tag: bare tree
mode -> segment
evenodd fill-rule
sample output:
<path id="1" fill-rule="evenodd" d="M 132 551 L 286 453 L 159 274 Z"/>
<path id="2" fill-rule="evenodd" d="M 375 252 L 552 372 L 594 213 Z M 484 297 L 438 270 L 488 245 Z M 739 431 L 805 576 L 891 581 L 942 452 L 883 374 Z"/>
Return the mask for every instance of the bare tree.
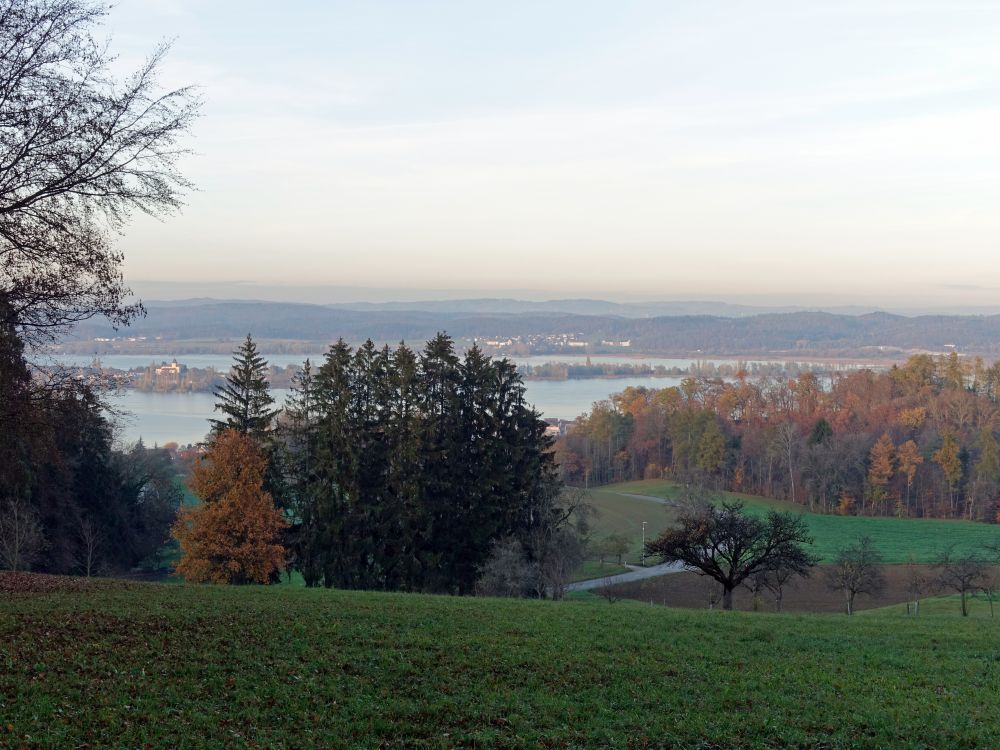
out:
<path id="1" fill-rule="evenodd" d="M 790 585 L 792 580 L 800 576 L 804 577 L 808 577 L 810 573 L 809 570 L 801 571 L 791 567 L 785 566 L 780 566 L 768 572 L 764 579 L 763 584 L 775 596 L 775 608 L 777 612 L 783 612 L 783 596 L 785 588 Z"/>
<path id="2" fill-rule="evenodd" d="M 613 579 L 610 577 L 606 577 L 602 582 L 602 586 L 595 590 L 599 594 L 611 604 L 616 603 L 620 598 L 615 588 Z"/>
<path id="3" fill-rule="evenodd" d="M 976 554 L 956 555 L 953 549 L 949 548 L 941 555 L 936 564 L 938 571 L 938 582 L 942 588 L 954 591 L 959 594 L 960 598 L 962 616 L 968 616 L 968 596 L 978 591 L 985 582 L 989 567 L 988 562 Z"/>
<path id="4" fill-rule="evenodd" d="M 584 558 L 584 545 L 571 528 L 563 528 L 554 533 L 547 534 L 542 538 L 536 538 L 531 545 L 532 556 L 538 570 L 537 587 L 538 598 L 550 597 L 554 599 L 560 599 L 564 596 L 566 586 L 575 570 L 580 566 Z"/>
<path id="5" fill-rule="evenodd" d="M 777 439 L 788 470 L 790 491 L 790 498 L 791 502 L 796 502 L 795 467 L 795 461 L 799 443 L 799 435 L 794 422 L 787 421 L 778 428 Z"/>
<path id="6" fill-rule="evenodd" d="M 122 81 L 114 76 L 106 41 L 97 36 L 107 8 L 90 0 L 0 0 L 0 300 L 6 300 L 15 325 L 28 343 L 44 342 L 75 322 L 100 314 L 121 325 L 142 312 L 141 304 L 127 304 L 129 293 L 121 273 L 122 256 L 112 242 L 135 210 L 159 217 L 181 206 L 181 193 L 191 186 L 176 167 L 185 150 L 178 143 L 195 118 L 200 103 L 190 88 L 161 91 L 156 76 L 168 46 L 160 46 L 136 72 Z"/>
<path id="7" fill-rule="evenodd" d="M 925 572 L 923 568 L 915 563 L 911 558 L 907 565 L 906 589 L 908 598 L 907 603 L 907 615 L 911 614 L 911 605 L 913 615 L 918 616 L 921 599 L 934 588 L 935 580 Z"/>
<path id="8" fill-rule="evenodd" d="M 538 567 L 529 561 L 523 546 L 517 538 L 510 537 L 494 542 L 491 554 L 484 564 L 479 568 L 480 575 L 476 583 L 476 593 L 481 596 L 521 597 L 530 595 L 537 590 L 539 575 Z"/>
<path id="9" fill-rule="evenodd" d="M 99 527 L 88 518 L 82 517 L 79 524 L 79 558 L 80 568 L 86 577 L 92 577 L 98 564 L 100 550 L 103 545 L 103 535 Z"/>
<path id="10" fill-rule="evenodd" d="M 809 576 L 809 570 L 800 571 L 794 568 L 782 565 L 770 570 L 763 570 L 751 576 L 743 582 L 744 587 L 748 589 L 752 595 L 752 611 L 759 611 L 763 601 L 762 596 L 764 590 L 769 591 L 774 597 L 775 609 L 778 613 L 783 611 L 783 595 L 785 589 L 796 576 Z"/>
<path id="11" fill-rule="evenodd" d="M 647 553 L 659 555 L 664 562 L 679 562 L 719 582 L 723 589 L 723 609 L 732 610 L 732 591 L 748 578 L 756 574 L 786 567 L 804 573 L 817 561 L 804 547 L 812 542 L 803 517 L 787 513 L 769 512 L 765 519 L 745 514 L 741 503 L 723 503 L 721 507 L 713 506 L 683 510 L 678 519 L 678 527 L 666 530 L 660 538 L 647 544 Z"/>
<path id="12" fill-rule="evenodd" d="M 833 566 L 826 571 L 828 586 L 834 590 L 842 590 L 845 596 L 846 613 L 852 616 L 856 597 L 860 594 L 875 596 L 884 589 L 885 579 L 882 570 L 882 557 L 868 536 L 859 539 L 856 544 L 843 549 L 838 553 Z"/>
<path id="13" fill-rule="evenodd" d="M 1000 589 L 1000 577 L 996 568 L 991 566 L 987 568 L 984 574 L 983 581 L 980 583 L 979 590 L 987 600 L 989 604 L 991 618 L 994 618 L 994 601 Z"/>
<path id="14" fill-rule="evenodd" d="M 607 554 L 616 558 L 618 564 L 622 564 L 623 555 L 627 554 L 631 544 L 630 540 L 625 535 L 619 534 L 610 534 L 603 539 L 606 546 Z"/>
<path id="15" fill-rule="evenodd" d="M 45 541 L 41 525 L 34 510 L 24 500 L 8 500 L 0 509 L 0 563 L 4 568 L 12 571 L 27 570 L 35 563 L 45 548 Z"/>
<path id="16" fill-rule="evenodd" d="M 752 598 L 751 609 L 756 612 L 760 610 L 762 599 L 762 591 L 766 588 L 765 583 L 767 575 L 766 571 L 760 571 L 746 578 L 742 584 L 751 594 Z"/>

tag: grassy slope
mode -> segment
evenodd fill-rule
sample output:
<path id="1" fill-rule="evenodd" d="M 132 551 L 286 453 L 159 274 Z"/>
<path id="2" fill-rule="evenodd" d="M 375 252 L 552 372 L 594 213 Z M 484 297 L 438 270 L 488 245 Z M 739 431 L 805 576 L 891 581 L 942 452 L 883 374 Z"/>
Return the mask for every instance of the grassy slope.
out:
<path id="1" fill-rule="evenodd" d="M 947 618 L 784 616 L 673 610 L 623 602 L 531 602 L 338 592 L 289 588 L 224 588 L 146 585 L 127 590 L 17 596 L 0 602 L 0 745 L 43 747 L 682 747 L 994 747 L 1000 744 L 994 697 L 1000 693 L 1000 626 L 996 621 Z"/>
<path id="2" fill-rule="evenodd" d="M 599 560 L 586 560 L 582 564 L 575 572 L 570 581 L 579 581 L 605 577 L 627 572 L 630 570 L 623 565 L 619 565 L 613 561 L 606 561 L 602 564 Z"/>
<path id="3" fill-rule="evenodd" d="M 916 562 L 933 562 L 940 552 L 953 544 L 958 551 L 981 551 L 984 544 L 1000 541 L 1000 526 L 963 521 L 923 519 L 876 518 L 853 516 L 824 515 L 805 512 L 806 520 L 815 539 L 814 549 L 823 561 L 831 561 L 840 547 L 854 543 L 861 535 L 871 536 L 887 563 L 905 563 L 911 555 Z M 594 493 L 594 504 L 600 510 L 615 493 L 635 493 L 667 498 L 676 496 L 676 486 L 667 481 L 643 481 L 608 486 Z M 743 500 L 749 510 L 762 513 L 771 509 L 801 513 L 803 507 L 784 501 L 731 493 L 722 493 L 726 498 Z M 652 513 L 665 519 L 662 509 L 648 503 L 641 512 Z M 599 515 L 596 525 L 600 530 L 602 522 Z M 632 519 L 642 520 L 637 514 Z"/>
<path id="4" fill-rule="evenodd" d="M 634 541 L 624 560 L 630 563 L 638 563 L 640 556 L 642 532 L 641 521 L 647 521 L 646 534 L 647 539 L 655 538 L 671 522 L 672 516 L 670 507 L 655 504 L 645 500 L 627 497 L 615 491 L 619 485 L 613 485 L 608 488 L 590 490 L 588 501 L 598 513 L 592 520 L 593 536 L 600 537 L 613 533 L 622 534 Z"/>

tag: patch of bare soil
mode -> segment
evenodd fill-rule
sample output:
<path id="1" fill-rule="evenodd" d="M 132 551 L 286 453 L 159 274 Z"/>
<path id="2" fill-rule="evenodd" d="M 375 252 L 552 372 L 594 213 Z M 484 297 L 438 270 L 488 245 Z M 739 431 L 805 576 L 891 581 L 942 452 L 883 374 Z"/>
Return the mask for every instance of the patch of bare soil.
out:
<path id="1" fill-rule="evenodd" d="M 711 578 L 694 573 L 683 572 L 617 585 L 613 590 L 621 597 L 673 607 L 694 608 L 708 608 L 714 598 L 716 608 L 721 607 L 721 587 Z M 808 578 L 798 578 L 784 588 L 783 611 L 806 613 L 832 613 L 845 611 L 845 599 L 842 591 L 831 590 L 827 585 L 824 570 L 827 566 L 816 566 Z M 907 585 L 910 573 L 906 565 L 890 565 L 883 567 L 887 585 L 878 597 L 859 595 L 854 602 L 857 610 L 903 604 L 908 600 Z M 754 608 L 753 593 L 739 586 L 734 593 L 734 609 L 750 611 Z M 760 593 L 758 605 L 760 611 L 772 612 L 776 610 L 774 597 L 768 590 Z M 918 566 L 926 576 L 934 576 L 933 566 Z"/>
<path id="2" fill-rule="evenodd" d="M 10 595 L 17 594 L 62 593 L 74 593 L 113 588 L 127 588 L 135 586 L 132 582 L 113 579 L 91 578 L 42 574 L 23 572 L 0 571 L 0 594 Z"/>

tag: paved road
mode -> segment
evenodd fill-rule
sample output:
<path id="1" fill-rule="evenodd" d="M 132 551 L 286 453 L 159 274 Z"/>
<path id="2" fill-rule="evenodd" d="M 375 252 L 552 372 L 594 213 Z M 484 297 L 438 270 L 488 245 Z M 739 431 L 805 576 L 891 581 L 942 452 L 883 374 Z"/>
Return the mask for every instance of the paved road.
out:
<path id="1" fill-rule="evenodd" d="M 623 496 L 652 502 L 657 504 L 675 506 L 680 504 L 674 500 L 669 500 L 659 497 L 641 494 L 625 493 L 613 493 Z"/>
<path id="2" fill-rule="evenodd" d="M 680 563 L 665 563 L 648 567 L 629 566 L 630 572 L 572 583 L 566 586 L 567 591 L 589 590 L 609 585 L 635 581 L 683 571 L 685 567 Z"/>
<path id="3" fill-rule="evenodd" d="M 567 591 L 589 590 L 609 585 L 634 581 L 684 571 L 684 566 L 680 563 L 664 563 L 659 565 L 647 567 L 629 566 L 630 572 L 572 583 L 566 586 Z M 614 493 L 627 497 L 647 501 L 661 505 L 677 505 L 676 501 L 669 500 L 659 497 L 641 494 L 627 493 Z"/>

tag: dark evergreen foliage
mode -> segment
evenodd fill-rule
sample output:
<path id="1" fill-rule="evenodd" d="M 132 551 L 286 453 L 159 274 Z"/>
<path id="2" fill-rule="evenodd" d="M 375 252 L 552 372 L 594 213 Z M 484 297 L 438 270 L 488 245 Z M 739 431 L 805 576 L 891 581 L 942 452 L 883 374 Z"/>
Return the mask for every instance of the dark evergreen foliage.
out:
<path id="1" fill-rule="evenodd" d="M 225 385 L 216 392 L 217 402 L 214 410 L 223 412 L 224 418 L 211 420 L 213 433 L 218 433 L 229 428 L 260 439 L 270 430 L 277 411 L 272 408 L 274 401 L 270 394 L 267 379 L 268 363 L 258 352 L 252 337 L 249 333 L 241 346 L 233 352 L 234 364 L 227 376 Z"/>
<path id="2" fill-rule="evenodd" d="M 460 360 L 448 335 L 438 334 L 418 356 L 406 346 L 377 348 L 370 340 L 353 352 L 342 340 L 331 347 L 319 369 L 304 368 L 291 398 L 282 430 L 291 508 L 297 517 L 295 560 L 309 585 L 469 593 L 496 540 L 515 536 L 532 555 L 538 538 L 553 535 L 566 519 L 544 423 L 524 400 L 524 388 L 511 362 L 490 360 L 474 346 Z"/>

